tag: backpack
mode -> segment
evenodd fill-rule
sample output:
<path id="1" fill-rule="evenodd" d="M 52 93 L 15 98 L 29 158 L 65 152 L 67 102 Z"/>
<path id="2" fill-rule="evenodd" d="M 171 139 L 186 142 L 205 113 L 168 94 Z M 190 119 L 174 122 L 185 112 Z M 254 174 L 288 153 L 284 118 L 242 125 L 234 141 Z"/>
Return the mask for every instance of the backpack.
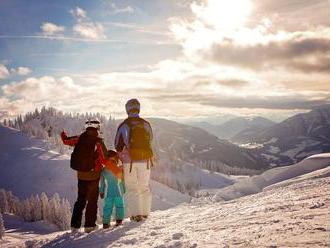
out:
<path id="1" fill-rule="evenodd" d="M 148 160 L 148 161 L 152 159 L 153 155 L 153 153 L 150 141 L 151 138 L 149 133 L 148 132 L 145 127 L 145 124 L 150 125 L 148 122 L 141 118 L 129 118 L 124 121 L 129 127 L 129 147 L 128 147 L 131 159 L 133 161 Z"/>
<path id="2" fill-rule="evenodd" d="M 98 157 L 98 154 L 95 148 L 96 143 L 100 139 L 96 136 L 95 136 L 88 134 L 88 131 L 85 131 L 85 132 L 81 134 L 77 143 L 75 146 L 73 151 L 71 155 L 70 166 L 73 170 L 85 172 L 91 171 L 95 169 L 95 161 Z"/>

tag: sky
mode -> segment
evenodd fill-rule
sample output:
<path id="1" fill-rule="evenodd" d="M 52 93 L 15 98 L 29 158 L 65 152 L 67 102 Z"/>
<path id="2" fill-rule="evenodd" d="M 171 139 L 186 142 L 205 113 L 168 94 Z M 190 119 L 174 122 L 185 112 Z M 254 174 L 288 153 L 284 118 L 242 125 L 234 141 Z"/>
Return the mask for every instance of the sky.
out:
<path id="1" fill-rule="evenodd" d="M 146 116 L 182 119 L 214 118 L 226 115 L 259 115 L 275 119 L 282 119 L 293 114 L 307 111 L 317 106 L 330 103 L 330 0 L 188 0 L 95 0 L 91 1 L 55 0 L 0 0 L 0 118 L 12 117 L 43 106 L 51 106 L 67 112 L 99 112 L 121 118 L 125 115 L 124 105 L 129 98 L 139 98 L 142 108 L 141 113 Z"/>

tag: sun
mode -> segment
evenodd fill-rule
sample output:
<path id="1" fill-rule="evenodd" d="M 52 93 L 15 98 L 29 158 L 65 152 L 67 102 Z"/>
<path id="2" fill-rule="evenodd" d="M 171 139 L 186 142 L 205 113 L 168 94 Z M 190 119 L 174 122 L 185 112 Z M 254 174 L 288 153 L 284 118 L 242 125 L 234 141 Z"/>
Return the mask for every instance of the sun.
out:
<path id="1" fill-rule="evenodd" d="M 193 10 L 198 17 L 206 23 L 204 24 L 210 25 L 219 30 L 231 30 L 236 29 L 242 27 L 246 23 L 247 19 L 250 15 L 252 10 L 252 5 L 251 0 L 208 0 L 205 5 L 196 5 L 192 6 Z"/>

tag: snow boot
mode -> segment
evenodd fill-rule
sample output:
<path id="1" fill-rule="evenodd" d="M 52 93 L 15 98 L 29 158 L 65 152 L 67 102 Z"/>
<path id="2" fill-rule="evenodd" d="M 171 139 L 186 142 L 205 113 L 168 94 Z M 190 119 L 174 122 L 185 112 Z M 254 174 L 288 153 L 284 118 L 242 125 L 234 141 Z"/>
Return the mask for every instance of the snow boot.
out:
<path id="1" fill-rule="evenodd" d="M 107 229 L 111 226 L 108 224 L 103 223 L 103 229 Z"/>
<path id="2" fill-rule="evenodd" d="M 122 225 L 122 222 L 124 221 L 120 220 L 116 220 L 116 224 L 115 225 L 116 227 Z"/>
<path id="3" fill-rule="evenodd" d="M 130 217 L 131 222 L 132 221 L 139 222 L 143 220 L 143 219 L 142 215 L 136 215 L 138 216 L 134 216 Z"/>
<path id="4" fill-rule="evenodd" d="M 80 228 L 71 227 L 71 233 L 78 233 L 80 229 Z"/>
<path id="5" fill-rule="evenodd" d="M 85 233 L 89 233 L 98 229 L 98 226 L 93 226 L 95 227 L 85 227 L 84 229 Z"/>

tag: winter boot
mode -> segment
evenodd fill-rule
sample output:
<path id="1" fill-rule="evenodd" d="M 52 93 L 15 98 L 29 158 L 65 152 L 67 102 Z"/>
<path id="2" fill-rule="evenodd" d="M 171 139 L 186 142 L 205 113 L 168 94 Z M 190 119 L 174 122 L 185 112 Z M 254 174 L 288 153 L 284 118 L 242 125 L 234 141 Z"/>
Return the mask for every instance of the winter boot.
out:
<path id="1" fill-rule="evenodd" d="M 124 221 L 120 220 L 116 220 L 116 224 L 115 225 L 116 227 L 122 225 L 122 222 Z"/>
<path id="2" fill-rule="evenodd" d="M 79 232 L 79 228 L 71 227 L 71 233 L 78 233 Z"/>
<path id="3" fill-rule="evenodd" d="M 108 224 L 103 223 L 103 229 L 107 229 L 111 226 Z"/>
<path id="4" fill-rule="evenodd" d="M 131 221 L 139 222 L 143 220 L 143 219 L 142 215 L 136 215 L 138 216 L 133 216 L 129 219 L 131 219 Z"/>
<path id="5" fill-rule="evenodd" d="M 98 229 L 98 226 L 93 226 L 95 227 L 85 227 L 84 229 L 85 233 L 89 233 Z"/>

